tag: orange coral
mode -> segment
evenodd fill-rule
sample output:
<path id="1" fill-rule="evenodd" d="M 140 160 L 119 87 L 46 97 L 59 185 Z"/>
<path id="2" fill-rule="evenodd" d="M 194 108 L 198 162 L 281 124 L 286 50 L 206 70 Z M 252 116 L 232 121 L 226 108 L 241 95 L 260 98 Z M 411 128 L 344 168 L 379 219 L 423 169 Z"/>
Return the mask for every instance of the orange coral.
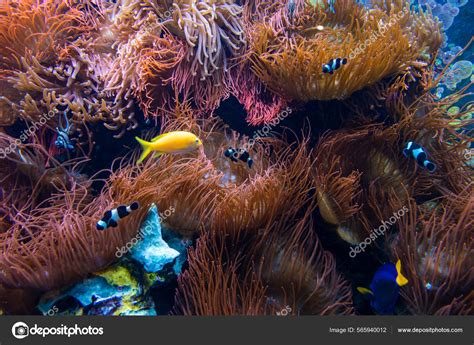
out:
<path id="1" fill-rule="evenodd" d="M 0 117 L 7 117 L 3 123 L 9 125 L 19 116 L 27 120 L 37 120 L 42 116 L 60 106 L 67 106 L 77 127 L 81 126 L 84 122 L 103 122 L 111 129 L 119 131 L 136 125 L 133 116 L 132 103 L 114 100 L 104 94 L 101 76 L 107 63 L 107 59 L 99 59 L 97 54 L 89 50 L 87 45 L 97 26 L 97 22 L 88 14 L 89 8 L 84 4 L 71 4 L 55 0 L 47 0 L 40 2 L 10 0 L 2 5 L 0 33 L 0 54 L 7 57 L 0 64 L 0 83 L 7 88 L 0 99 Z"/>
<path id="2" fill-rule="evenodd" d="M 229 94 L 228 88 L 232 59 L 242 53 L 247 45 L 241 21 L 241 6 L 226 0 L 198 1 L 151 1 L 133 2 L 124 0 L 105 9 L 104 14 L 107 19 L 102 25 L 102 34 L 99 38 L 98 45 L 110 41 L 106 44 L 114 56 L 113 63 L 114 67 L 104 74 L 108 91 L 117 90 L 117 97 L 122 94 L 127 98 L 132 94 L 139 99 L 140 104 L 146 115 L 157 116 L 160 110 L 172 111 L 173 97 L 180 97 L 186 101 L 193 100 L 194 105 L 200 110 L 206 111 L 215 109 L 222 98 Z M 109 35 L 114 38 L 115 42 L 104 37 Z"/>
<path id="3" fill-rule="evenodd" d="M 189 269 L 179 279 L 179 286 L 177 291 L 175 313 L 187 315 L 276 315 L 284 309 L 294 315 L 331 315 L 352 313 L 351 293 L 348 285 L 335 270 L 335 263 L 332 255 L 324 251 L 312 234 L 312 224 L 310 214 L 313 207 L 309 207 L 304 217 L 298 222 L 281 220 L 277 223 L 269 223 L 257 233 L 227 233 L 225 228 L 221 228 L 217 231 L 205 234 L 198 240 L 196 249 L 191 250 L 189 256 Z"/>
<path id="4" fill-rule="evenodd" d="M 204 144 L 204 152 L 182 156 L 163 156 L 158 161 L 150 160 L 142 167 L 126 166 L 112 175 L 113 182 L 112 190 L 124 191 L 129 190 L 135 191 L 135 198 L 143 204 L 156 202 L 162 210 L 173 206 L 177 211 L 165 221 L 172 227 L 185 233 L 198 231 L 201 226 L 213 228 L 224 227 L 229 230 L 242 231 L 249 228 L 254 229 L 263 224 L 273 221 L 275 216 L 287 210 L 298 209 L 302 204 L 302 196 L 310 187 L 309 167 L 311 163 L 304 146 L 296 149 L 284 148 L 281 140 L 267 140 L 267 144 L 273 145 L 276 153 L 269 158 L 262 142 L 249 146 L 246 138 L 240 139 L 233 132 L 220 133 L 223 128 L 216 119 L 198 121 L 193 119 L 192 110 L 188 107 L 181 107 L 176 110 L 175 119 L 165 124 L 162 131 L 185 130 L 198 134 Z M 224 151 L 231 147 L 243 147 L 248 146 L 255 163 L 251 170 L 240 164 L 234 164 L 224 156 Z M 160 181 L 157 185 L 148 181 Z"/>
<path id="5" fill-rule="evenodd" d="M 472 187 L 462 192 L 463 200 L 452 200 L 444 199 L 437 205 L 427 204 L 417 207 L 414 203 L 410 203 L 410 214 L 402 220 L 398 237 L 394 244 L 393 253 L 402 260 L 410 283 L 402 291 L 402 296 L 411 312 L 415 314 L 432 315 L 471 315 L 474 311 L 474 293 L 471 288 L 474 284 L 473 258 L 472 253 L 474 249 L 474 199 L 472 195 Z"/>
<path id="6" fill-rule="evenodd" d="M 255 21 L 250 42 L 254 72 L 273 91 L 289 99 L 302 101 L 317 100 L 346 99 L 356 91 L 382 80 L 386 77 L 404 73 L 425 66 L 429 60 L 423 54 L 433 54 L 442 42 L 438 23 L 430 16 L 424 13 L 417 14 L 409 9 L 409 4 L 399 0 L 387 2 L 376 1 L 373 9 L 366 9 L 352 0 L 336 1 L 334 14 L 327 12 L 322 4 L 313 5 L 307 0 L 302 11 L 291 22 L 287 17 L 285 2 L 281 1 L 269 14 Z M 332 75 L 322 73 L 321 66 L 338 57 L 348 59 L 347 65 L 343 66 Z M 364 49 L 359 48 L 363 43 Z"/>

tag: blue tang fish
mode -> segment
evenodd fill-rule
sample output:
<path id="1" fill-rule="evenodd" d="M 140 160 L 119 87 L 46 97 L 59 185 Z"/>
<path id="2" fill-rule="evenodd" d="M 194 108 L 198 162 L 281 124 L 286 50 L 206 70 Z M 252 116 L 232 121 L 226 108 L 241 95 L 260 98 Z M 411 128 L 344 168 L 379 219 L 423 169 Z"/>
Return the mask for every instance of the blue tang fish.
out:
<path id="1" fill-rule="evenodd" d="M 411 141 L 406 144 L 406 146 L 403 151 L 404 156 L 407 157 L 410 155 L 414 156 L 413 157 L 420 166 L 425 168 L 430 172 L 434 172 L 436 169 L 436 165 L 427 158 L 427 154 L 423 148 L 421 146 L 414 142 Z"/>
<path id="2" fill-rule="evenodd" d="M 371 306 L 377 314 L 382 315 L 393 314 L 395 309 L 396 302 L 399 294 L 400 287 L 408 283 L 408 281 L 401 273 L 401 262 L 399 259 L 396 264 L 390 263 L 385 264 L 377 270 L 373 278 L 369 289 L 361 287 L 357 287 L 357 290 L 364 295 L 368 295 L 371 301 Z"/>

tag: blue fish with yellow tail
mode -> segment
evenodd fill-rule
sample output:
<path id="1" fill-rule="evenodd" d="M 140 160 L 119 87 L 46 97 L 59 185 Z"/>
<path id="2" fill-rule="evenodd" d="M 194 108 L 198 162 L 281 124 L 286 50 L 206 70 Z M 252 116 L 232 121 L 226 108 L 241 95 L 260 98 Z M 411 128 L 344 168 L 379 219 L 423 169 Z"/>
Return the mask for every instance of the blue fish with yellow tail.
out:
<path id="1" fill-rule="evenodd" d="M 358 291 L 363 294 L 369 296 L 371 302 L 371 306 L 376 313 L 380 315 L 384 315 L 393 314 L 395 310 L 395 306 L 398 298 L 400 287 L 408 283 L 408 280 L 401 274 L 401 262 L 399 259 L 396 264 L 390 263 L 385 264 L 377 270 L 373 278 L 369 289 L 361 287 L 357 287 Z"/>
<path id="2" fill-rule="evenodd" d="M 403 151 L 404 156 L 407 157 L 410 155 L 415 159 L 419 166 L 426 168 L 429 172 L 433 172 L 436 170 L 436 166 L 432 161 L 428 160 L 426 151 L 421 146 L 416 143 L 412 141 L 409 141 Z"/>

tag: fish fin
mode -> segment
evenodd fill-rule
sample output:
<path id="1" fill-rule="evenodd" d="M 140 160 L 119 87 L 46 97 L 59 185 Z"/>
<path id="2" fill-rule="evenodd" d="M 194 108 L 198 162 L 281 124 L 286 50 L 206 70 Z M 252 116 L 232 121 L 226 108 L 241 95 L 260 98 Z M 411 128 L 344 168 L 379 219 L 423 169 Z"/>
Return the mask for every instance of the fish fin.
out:
<path id="1" fill-rule="evenodd" d="M 133 211 L 137 210 L 140 206 L 139 202 L 136 201 L 134 202 L 130 205 L 130 209 Z"/>
<path id="2" fill-rule="evenodd" d="M 250 157 L 247 162 L 250 169 L 251 167 L 252 169 L 253 161 Z"/>
<path id="3" fill-rule="evenodd" d="M 161 134 L 151 139 L 151 142 L 154 142 L 167 135 L 169 133 L 163 133 L 165 134 Z"/>
<path id="4" fill-rule="evenodd" d="M 357 291 L 360 293 L 365 295 L 368 294 L 374 295 L 372 291 L 369 289 L 362 287 L 357 287 Z"/>
<path id="5" fill-rule="evenodd" d="M 158 158 L 164 154 L 163 152 L 156 152 L 153 156 L 154 160 L 156 158 Z"/>
<path id="6" fill-rule="evenodd" d="M 138 164 L 142 163 L 145 158 L 152 152 L 151 146 L 151 142 L 148 142 L 137 137 L 134 138 L 142 145 L 143 151 L 137 163 Z"/>
<path id="7" fill-rule="evenodd" d="M 109 210 L 105 212 L 104 213 L 102 220 L 106 222 L 110 219 L 111 219 L 112 215 L 112 211 Z"/>
<path id="8" fill-rule="evenodd" d="M 404 277 L 401 272 L 401 260 L 398 260 L 396 264 L 397 276 L 396 281 L 399 286 L 403 286 L 407 284 L 408 282 L 407 278 Z"/>
<path id="9" fill-rule="evenodd" d="M 428 160 L 427 159 L 424 163 L 424 165 L 428 170 L 430 172 L 434 172 L 436 169 L 436 165 L 432 162 Z"/>

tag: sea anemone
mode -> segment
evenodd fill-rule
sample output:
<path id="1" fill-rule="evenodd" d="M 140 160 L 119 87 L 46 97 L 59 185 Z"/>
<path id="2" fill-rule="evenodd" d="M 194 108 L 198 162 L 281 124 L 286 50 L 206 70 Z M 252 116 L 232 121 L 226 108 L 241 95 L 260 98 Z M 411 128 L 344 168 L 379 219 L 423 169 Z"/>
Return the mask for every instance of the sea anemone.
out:
<path id="1" fill-rule="evenodd" d="M 377 125 L 355 130 L 343 130 L 321 137 L 320 142 L 316 148 L 315 178 L 318 202 L 320 213 L 324 220 L 336 226 L 338 234 L 346 241 L 353 244 L 357 244 L 367 236 L 376 225 L 402 207 L 403 203 L 394 208 L 388 206 L 389 194 L 398 195 L 405 190 L 412 190 L 416 182 L 413 175 L 407 173 L 407 169 L 401 164 L 400 154 L 395 150 L 398 143 L 398 135 L 394 128 L 383 129 Z"/>
<path id="2" fill-rule="evenodd" d="M 117 137 L 123 134 L 123 130 L 132 128 L 136 125 L 131 102 L 124 103 L 113 99 L 104 94 L 101 74 L 105 61 L 99 60 L 97 55 L 89 49 L 88 42 L 98 23 L 91 18 L 88 5 L 71 5 L 62 1 L 50 0 L 35 2 L 10 0 L 0 6 L 1 25 L 0 34 L 1 55 L 7 57 L 0 64 L 0 83 L 5 86 L 6 90 L 0 99 L 1 117 L 7 117 L 3 122 L 10 125 L 18 116 L 26 120 L 37 121 L 50 111 L 66 107 L 78 129 L 86 122 L 102 122 L 110 129 L 118 131 Z"/>
<path id="3" fill-rule="evenodd" d="M 123 221 L 116 231 L 100 232 L 96 230 L 96 223 L 105 211 L 114 207 L 118 202 L 127 203 L 126 196 L 115 195 L 113 202 L 106 190 L 98 197 L 93 197 L 91 187 L 92 181 L 79 173 L 77 169 L 81 162 L 76 160 L 60 164 L 52 158 L 44 148 L 37 144 L 23 144 L 5 157 L 0 169 L 1 183 L 0 215 L 2 220 L 0 224 L 0 284 L 11 289 L 47 290 L 60 287 L 78 280 L 90 273 L 104 268 L 115 260 L 116 247 L 122 246 L 135 235 L 147 210 L 146 206 Z M 13 139 L 1 133 L 0 142 L 7 143 Z M 44 163 L 49 161 L 49 167 Z"/>
<path id="4" fill-rule="evenodd" d="M 469 133 L 462 129 L 473 122 L 464 118 L 469 111 L 469 102 L 456 114 L 447 114 L 446 109 L 470 95 L 463 89 L 442 100 L 435 101 L 429 90 L 438 84 L 428 70 L 422 74 L 422 86 L 413 94 L 395 102 L 385 99 L 385 123 L 376 123 L 380 117 L 359 115 L 345 121 L 348 128 L 335 131 L 322 136 L 315 150 L 316 168 L 314 172 L 320 213 L 325 221 L 336 226 L 338 234 L 349 243 L 356 244 L 369 234 L 371 230 L 393 213 L 405 206 L 408 200 L 406 195 L 419 201 L 431 200 L 441 196 L 451 197 L 462 192 L 472 183 L 472 171 L 467 164 L 463 154 L 471 141 Z M 402 152 L 409 141 L 418 143 L 425 149 L 430 160 L 436 163 L 436 171 L 431 173 L 419 166 L 412 157 L 404 157 Z"/>
<path id="5" fill-rule="evenodd" d="M 233 58 L 242 54 L 246 47 L 246 39 L 243 27 L 241 6 L 229 0 L 185 0 L 173 2 L 173 19 L 162 23 L 170 32 L 186 41 L 188 48 L 186 63 L 180 65 L 173 76 L 176 88 L 186 96 L 192 96 L 195 102 L 203 105 L 205 109 L 213 109 L 218 105 L 221 98 L 228 93 L 228 80 Z"/>
<path id="6" fill-rule="evenodd" d="M 325 5 L 306 2 L 302 11 L 289 20 L 285 1 L 278 2 L 279 6 L 269 7 L 271 11 L 262 11 L 263 16 L 255 20 L 250 39 L 250 49 L 254 72 L 271 90 L 289 100 L 307 101 L 318 100 L 347 99 L 355 92 L 380 81 L 386 77 L 408 73 L 412 70 L 426 66 L 429 60 L 424 54 L 433 54 L 441 43 L 441 36 L 438 24 L 429 14 L 412 12 L 407 4 L 402 1 L 380 2 L 373 2 L 373 9 L 367 9 L 350 0 L 335 2 L 335 14 L 328 12 Z M 347 63 L 331 75 L 322 72 L 322 66 L 334 58 L 347 58 Z"/>
<path id="7" fill-rule="evenodd" d="M 431 315 L 471 315 L 474 311 L 474 294 L 471 288 L 474 284 L 473 261 L 474 198 L 469 187 L 460 196 L 452 199 L 446 198 L 439 201 L 423 204 L 417 207 L 411 200 L 409 215 L 403 218 L 400 224 L 400 231 L 392 246 L 393 254 L 402 260 L 407 278 L 410 283 L 402 291 L 402 296 L 410 312 L 414 314 Z"/>
<path id="8" fill-rule="evenodd" d="M 245 56 L 232 71 L 230 80 L 231 92 L 242 105 L 246 112 L 246 120 L 251 125 L 258 125 L 264 123 L 271 123 L 271 121 L 277 119 L 283 108 L 289 104 L 287 100 L 268 89 L 266 85 L 251 71 L 251 62 Z"/>
<path id="9" fill-rule="evenodd" d="M 198 241 L 196 248 L 189 251 L 189 268 L 179 279 L 179 284 L 175 300 L 175 313 L 187 315 L 284 315 L 288 314 L 299 315 L 307 314 L 314 315 L 337 315 L 353 313 L 350 289 L 348 285 L 336 271 L 334 259 L 331 254 L 323 250 L 312 232 L 312 223 L 310 215 L 313 207 L 309 207 L 302 219 L 296 223 L 289 221 L 281 220 L 277 223 L 269 224 L 258 232 L 238 234 L 227 234 L 224 227 L 218 231 L 204 234 Z"/>
<path id="10" fill-rule="evenodd" d="M 105 76 L 108 91 L 119 90 L 116 96 L 123 95 L 127 98 L 132 94 L 139 99 L 140 104 L 146 115 L 157 116 L 160 110 L 166 110 L 171 115 L 174 102 L 173 97 L 186 101 L 193 100 L 193 104 L 203 113 L 216 108 L 219 104 L 221 99 L 228 96 L 230 72 L 234 64 L 233 59 L 243 53 L 246 47 L 246 40 L 241 19 L 241 6 L 229 0 L 156 1 L 146 1 L 140 2 L 121 1 L 105 10 L 104 16 L 108 19 L 102 24 L 103 31 L 110 33 L 118 42 L 110 41 L 115 68 L 110 69 Z M 104 43 L 104 37 L 100 37 L 100 43 Z"/>
<path id="11" fill-rule="evenodd" d="M 133 198 L 144 204 L 156 203 L 162 211 L 171 207 L 177 211 L 165 220 L 172 228 L 183 233 L 196 233 L 200 227 L 234 229 L 239 232 L 248 229 L 256 229 L 266 223 L 271 223 L 276 215 L 301 207 L 302 195 L 310 188 L 309 167 L 311 163 L 304 146 L 284 148 L 282 140 L 264 138 L 254 143 L 248 139 L 238 137 L 235 132 L 224 131 L 222 124 L 215 118 L 199 121 L 193 119 L 192 109 L 187 105 L 178 106 L 173 119 L 165 123 L 162 131 L 185 130 L 195 133 L 201 138 L 205 151 L 183 156 L 163 156 L 157 162 L 151 159 L 141 167 L 127 165 L 113 174 L 111 178 L 113 182 L 111 188 L 120 192 L 133 191 Z M 231 162 L 223 153 L 230 147 L 237 148 L 247 148 L 255 163 L 252 168 Z M 273 154 L 269 155 L 270 144 L 273 148 Z M 150 183 L 150 181 L 159 181 L 159 183 Z"/>
<path id="12" fill-rule="evenodd" d="M 123 220 L 115 231 L 98 232 L 95 223 L 101 218 L 103 213 L 114 206 L 106 197 L 93 198 L 80 186 L 73 186 L 72 190 L 60 190 L 41 205 L 29 210 L 18 209 L 15 214 L 10 214 L 12 224 L 8 230 L 0 234 L 0 271 L 4 272 L 0 277 L 0 283 L 8 287 L 17 288 L 28 288 L 45 291 L 51 289 L 58 288 L 77 281 L 91 273 L 103 269 L 116 260 L 116 248 L 125 245 L 136 233 L 147 211 L 146 206 Z M 129 202 L 129 200 L 114 200 L 114 202 Z"/>

